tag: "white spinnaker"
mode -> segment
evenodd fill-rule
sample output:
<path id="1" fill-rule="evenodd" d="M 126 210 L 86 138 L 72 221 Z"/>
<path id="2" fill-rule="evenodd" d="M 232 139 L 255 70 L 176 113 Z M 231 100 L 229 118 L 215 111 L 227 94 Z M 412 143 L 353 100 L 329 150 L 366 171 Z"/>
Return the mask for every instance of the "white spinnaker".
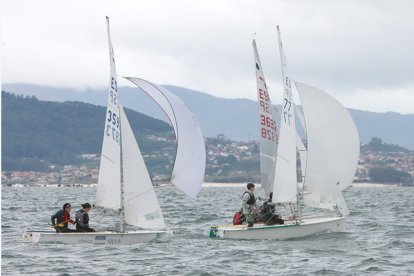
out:
<path id="1" fill-rule="evenodd" d="M 359 138 L 357 129 L 350 115 L 342 105 L 335 99 L 326 93 L 318 89 L 302 83 L 296 83 L 303 109 L 305 119 L 307 135 L 307 166 L 304 187 L 305 191 L 312 193 L 308 197 L 314 198 L 319 196 L 321 203 L 326 203 L 330 200 L 322 200 L 329 198 L 328 194 L 337 199 L 338 207 L 341 203 L 340 192 L 347 187 L 352 184 L 358 163 L 360 146 Z"/>
<path id="2" fill-rule="evenodd" d="M 161 229 L 165 228 L 165 224 L 162 212 L 154 189 L 144 161 L 134 135 L 122 106 L 120 107 L 121 121 L 121 128 L 122 132 L 121 136 L 122 142 L 123 178 L 124 206 L 125 222 L 128 224 L 141 227 L 147 229 Z"/>
<path id="3" fill-rule="evenodd" d="M 177 149 L 176 158 L 170 181 L 190 197 L 196 197 L 200 190 L 204 177 L 206 161 L 206 156 L 204 140 L 199 123 L 195 116 L 184 103 L 184 102 L 167 89 L 142 79 L 127 77 L 127 79 L 139 87 L 156 102 L 165 113 L 169 119 L 174 129 L 177 141 Z"/>
<path id="4" fill-rule="evenodd" d="M 96 205 L 102 207 L 117 210 L 121 207 L 120 169 L 120 133 L 119 110 L 119 105 L 117 87 L 117 80 L 114 54 L 110 37 L 109 19 L 107 17 L 107 28 L 109 49 L 110 65 L 110 89 L 108 97 L 102 148 L 99 171 L 99 175 L 96 198 Z"/>
<path id="5" fill-rule="evenodd" d="M 275 174 L 275 167 L 278 139 L 278 135 L 275 117 L 273 115 L 273 111 L 269 91 L 267 87 L 255 40 L 252 42 L 254 54 L 256 74 L 257 88 L 258 112 L 260 133 L 259 143 L 260 141 L 260 157 L 261 183 L 262 187 L 265 191 L 266 195 L 269 195 L 273 190 L 273 186 Z"/>
<path id="6" fill-rule="evenodd" d="M 352 184 L 358 163 L 360 146 L 358 132 L 356 127 L 350 115 L 342 105 L 335 99 L 326 93 L 318 89 L 302 83 L 296 83 L 302 104 L 305 118 L 307 133 L 308 159 L 307 163 L 306 190 L 310 192 L 328 192 L 332 193 L 341 191 Z"/>
<path id="7" fill-rule="evenodd" d="M 273 201 L 280 203 L 290 203 L 295 204 L 297 201 L 297 190 L 296 157 L 296 134 L 294 108 L 292 93 L 291 82 L 288 76 L 286 58 L 283 50 L 279 28 L 278 26 L 278 38 L 281 62 L 284 87 L 282 109 L 279 136 L 279 142 L 277 152 L 275 178 L 273 192 Z"/>

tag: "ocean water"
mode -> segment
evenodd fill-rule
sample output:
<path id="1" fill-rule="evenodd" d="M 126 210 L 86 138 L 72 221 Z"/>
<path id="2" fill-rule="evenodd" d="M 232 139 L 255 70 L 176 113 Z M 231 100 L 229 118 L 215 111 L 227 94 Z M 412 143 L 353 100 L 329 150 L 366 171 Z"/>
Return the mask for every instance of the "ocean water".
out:
<path id="1" fill-rule="evenodd" d="M 50 216 L 66 202 L 72 202 L 73 213 L 82 202 L 94 202 L 95 188 L 24 188 L 2 187 L 2 275 L 277 275 L 414 275 L 414 188 L 393 187 L 389 188 L 350 188 L 346 190 L 344 196 L 348 203 L 351 213 L 348 219 L 346 232 L 325 234 L 292 240 L 276 241 L 221 240 L 208 237 L 210 226 L 231 221 L 233 213 L 240 207 L 240 197 L 243 191 L 241 187 L 205 187 L 196 200 L 189 199 L 172 187 L 158 187 L 157 191 L 168 227 L 174 233 L 164 238 L 149 243 L 130 246 L 105 246 L 23 243 L 21 237 L 25 228 L 44 227 L 48 226 Z M 116 221 L 108 214 L 100 213 L 96 210 L 91 212 L 91 225 L 96 228 L 114 225 Z"/>

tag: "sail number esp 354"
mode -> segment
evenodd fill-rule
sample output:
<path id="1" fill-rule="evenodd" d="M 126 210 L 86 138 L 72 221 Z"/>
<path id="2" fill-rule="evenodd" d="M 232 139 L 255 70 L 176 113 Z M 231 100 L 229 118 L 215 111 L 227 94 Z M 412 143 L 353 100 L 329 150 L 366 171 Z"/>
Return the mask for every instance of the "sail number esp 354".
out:
<path id="1" fill-rule="evenodd" d="M 111 137 L 114 142 L 119 143 L 120 137 L 120 127 L 119 110 L 119 106 L 117 88 L 117 82 L 116 80 L 113 76 L 111 79 L 111 87 L 109 95 L 109 100 L 108 98 L 109 103 L 107 111 L 107 116 L 105 132 L 107 136 Z"/>

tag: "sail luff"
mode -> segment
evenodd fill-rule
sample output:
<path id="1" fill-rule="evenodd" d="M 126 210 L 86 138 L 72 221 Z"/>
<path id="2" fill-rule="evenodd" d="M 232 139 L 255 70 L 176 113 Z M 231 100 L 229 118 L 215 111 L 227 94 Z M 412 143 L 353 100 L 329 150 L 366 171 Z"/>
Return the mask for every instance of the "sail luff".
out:
<path id="1" fill-rule="evenodd" d="M 297 204 L 298 187 L 297 186 L 296 163 L 296 134 L 293 97 L 290 78 L 288 76 L 288 72 L 286 60 L 282 45 L 280 32 L 278 27 L 278 39 L 281 63 L 283 80 L 283 98 L 281 120 L 280 124 L 279 141 L 276 162 L 275 179 L 273 191 L 273 197 L 275 202 Z"/>
<path id="2" fill-rule="evenodd" d="M 262 187 L 265 191 L 266 195 L 269 195 L 273 190 L 273 186 L 275 174 L 276 154 L 277 154 L 278 134 L 275 117 L 273 115 L 273 110 L 268 87 L 267 87 L 255 39 L 252 43 L 254 53 L 257 89 L 258 112 L 260 135 L 259 141 L 260 145 L 260 157 L 261 183 Z"/>
<path id="3" fill-rule="evenodd" d="M 108 96 L 102 147 L 98 182 L 96 198 L 96 205 L 102 207 L 117 210 L 121 207 L 120 170 L 120 133 L 119 110 L 119 104 L 117 86 L 117 80 L 114 54 L 110 36 L 109 17 L 106 18 L 109 51 L 110 67 L 110 88 Z"/>

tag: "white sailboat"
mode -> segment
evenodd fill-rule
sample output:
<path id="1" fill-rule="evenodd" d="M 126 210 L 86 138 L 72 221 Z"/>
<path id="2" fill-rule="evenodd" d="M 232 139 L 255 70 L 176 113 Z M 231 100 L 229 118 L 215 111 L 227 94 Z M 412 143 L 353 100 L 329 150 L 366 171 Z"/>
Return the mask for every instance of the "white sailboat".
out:
<path id="1" fill-rule="evenodd" d="M 109 22 L 107 17 L 107 26 L 110 55 L 110 88 L 108 99 L 98 184 L 96 198 L 96 205 L 100 207 L 118 212 L 120 219 L 120 232 L 111 231 L 80 233 L 57 233 L 53 231 L 32 231 L 26 230 L 23 235 L 23 240 L 29 242 L 52 242 L 102 244 L 131 244 L 148 242 L 166 233 L 164 218 L 155 191 L 137 143 L 123 108 L 119 100 L 114 54 L 110 37 Z M 148 85 L 153 89 L 143 88 L 166 113 L 172 123 L 177 140 L 177 151 L 171 181 L 188 195 L 195 197 L 201 189 L 206 162 L 204 142 L 199 123 L 193 114 L 180 99 L 164 88 L 140 79 L 128 78 L 135 83 L 143 83 Z M 124 223 L 146 229 L 137 231 L 124 231 Z"/>
<path id="2" fill-rule="evenodd" d="M 346 203 L 340 192 L 351 184 L 357 167 L 359 152 L 359 138 L 357 130 L 351 117 L 344 107 L 334 98 L 322 91 L 302 83 L 295 82 L 300 97 L 303 109 L 303 114 L 297 110 L 298 116 L 305 129 L 307 138 L 307 149 L 296 132 L 295 123 L 294 106 L 290 79 L 287 74 L 287 66 L 278 26 L 279 47 L 282 66 L 284 89 L 278 147 L 275 157 L 273 192 L 273 201 L 280 204 L 290 206 L 293 214 L 291 219 L 285 220 L 285 224 L 268 226 L 260 223 L 248 228 L 246 225 L 225 225 L 212 227 L 210 235 L 226 239 L 283 239 L 296 238 L 326 232 L 345 231 L 346 218 L 349 213 Z M 312 207 L 336 211 L 316 216 L 302 214 L 302 204 Z M 302 173 L 304 182 L 302 190 L 298 188 L 296 172 L 296 156 L 298 150 L 302 166 Z M 258 58 L 255 41 L 253 41 L 257 70 Z M 258 80 L 258 88 L 262 85 Z M 267 172 L 270 176 L 272 171 Z M 266 194 L 269 189 L 265 188 Z"/>

